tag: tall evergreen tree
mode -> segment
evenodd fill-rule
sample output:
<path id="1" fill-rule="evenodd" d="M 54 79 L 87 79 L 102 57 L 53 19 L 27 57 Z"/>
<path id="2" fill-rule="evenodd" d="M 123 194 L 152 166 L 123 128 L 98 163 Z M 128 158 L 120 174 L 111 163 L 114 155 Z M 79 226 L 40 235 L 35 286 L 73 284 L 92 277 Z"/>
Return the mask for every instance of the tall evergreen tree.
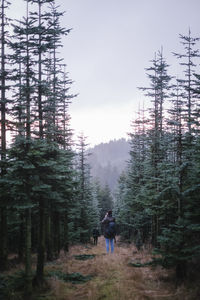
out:
<path id="1" fill-rule="evenodd" d="M 34 63 L 33 54 L 35 45 L 33 41 L 33 32 L 34 22 L 31 21 L 29 17 L 29 4 L 27 0 L 26 12 L 26 16 L 23 21 L 13 25 L 15 34 L 18 39 L 16 42 L 12 42 L 11 46 L 14 52 L 13 59 L 13 63 L 20 65 L 19 72 L 16 73 L 16 77 L 20 79 L 17 84 L 19 88 L 19 92 L 15 94 L 16 98 L 13 114 L 16 119 L 17 128 L 20 128 L 19 133 L 19 137 L 16 137 L 16 141 L 13 147 L 11 157 L 15 157 L 16 162 L 16 166 L 13 167 L 14 172 L 20 172 L 20 164 L 24 158 L 24 172 L 18 175 L 24 184 L 16 186 L 20 187 L 19 199 L 22 209 L 22 213 L 25 217 L 25 262 L 26 283 L 25 287 L 27 296 L 32 293 L 32 279 L 31 256 L 31 252 L 32 244 L 31 246 L 32 217 L 33 209 L 32 184 L 30 183 L 32 174 L 31 173 L 33 166 L 29 161 L 29 157 L 33 144 L 32 138 L 33 132 L 33 122 L 34 120 L 32 112 L 34 93 L 33 82 L 34 84 L 34 72 L 33 67 Z M 21 150 L 17 154 L 15 146 Z"/>
<path id="2" fill-rule="evenodd" d="M 1 194 L 0 211 L 0 269 L 7 269 L 7 208 L 6 201 L 8 196 L 5 187 L 5 177 L 7 170 L 7 161 L 6 157 L 7 149 L 7 140 L 8 124 L 7 115 L 8 99 L 7 92 L 9 88 L 8 83 L 9 74 L 8 69 L 8 31 L 7 29 L 9 20 L 6 16 L 6 10 L 9 6 L 9 1 L 5 0 L 1 0 L 0 4 L 1 6 L 0 16 L 1 26 L 1 38 L 0 42 L 1 56 L 1 66 L 0 77 L 1 85 L 0 89 L 1 95 L 0 102 L 1 124 L 1 135 L 0 158 L 0 192 Z"/>
<path id="3" fill-rule="evenodd" d="M 80 242 L 84 243 L 89 241 L 91 230 L 91 217 L 89 213 L 91 207 L 92 199 L 92 194 L 90 178 L 90 167 L 87 160 L 88 155 L 87 150 L 86 152 L 88 144 L 86 143 L 86 139 L 82 133 L 78 138 L 79 140 L 79 144 L 77 145 L 78 149 L 78 170 L 79 192 L 79 198 L 78 196 L 80 208 L 79 211 L 79 218 Z"/>
<path id="4" fill-rule="evenodd" d="M 150 80 L 150 88 L 142 88 L 142 90 L 147 91 L 146 96 L 150 98 L 154 106 L 150 110 L 150 123 L 153 127 L 148 132 L 148 140 L 149 144 L 148 148 L 149 154 L 149 166 L 146 170 L 146 176 L 149 178 L 147 182 L 149 185 L 148 189 L 153 191 L 158 194 L 161 191 L 163 182 L 165 180 L 161 181 L 162 176 L 161 174 L 162 166 L 165 161 L 166 157 L 166 151 L 164 135 L 164 107 L 163 109 L 164 102 L 168 97 L 170 88 L 169 83 L 172 77 L 167 74 L 168 66 L 163 57 L 162 51 L 158 53 L 152 63 L 153 63 L 152 67 L 151 67 L 146 70 L 150 73 L 147 74 Z M 151 206 L 155 209 L 152 210 L 152 241 L 153 245 L 157 245 L 157 238 L 160 231 L 160 206 L 161 204 L 159 200 L 154 198 L 154 203 L 151 202 Z"/>
<path id="5" fill-rule="evenodd" d="M 194 102 L 193 93 L 192 89 L 193 89 L 195 83 L 194 80 L 194 68 L 196 67 L 195 60 L 199 55 L 199 51 L 195 49 L 194 48 L 199 38 L 194 38 L 191 36 L 191 32 L 189 28 L 189 32 L 187 36 L 180 34 L 180 39 L 185 51 L 183 54 L 174 53 L 174 54 L 177 58 L 182 60 L 183 61 L 179 64 L 184 67 L 185 78 L 183 79 L 179 79 L 180 84 L 181 84 L 185 91 L 185 93 L 184 97 L 186 106 L 185 109 L 185 114 L 184 118 L 187 124 L 188 132 L 189 135 L 191 140 L 192 129 L 194 122 L 193 109 L 194 111 Z"/>
<path id="6" fill-rule="evenodd" d="M 13 51 L 12 60 L 14 68 L 13 80 L 17 82 L 13 87 L 14 91 L 13 95 L 15 100 L 12 112 L 17 130 L 15 141 L 10 152 L 11 166 L 9 174 L 12 179 L 18 177 L 21 181 L 12 182 L 13 191 L 17 192 L 18 198 L 13 194 L 14 204 L 17 208 L 21 217 L 20 226 L 25 229 L 26 287 L 26 294 L 31 294 L 32 286 L 31 253 L 31 249 L 38 248 L 37 270 L 35 280 L 39 285 L 43 285 L 45 254 L 47 248 L 47 258 L 52 259 L 58 256 L 61 247 L 64 239 L 62 226 L 65 226 L 65 233 L 67 228 L 65 219 L 73 193 L 73 179 L 74 173 L 72 164 L 73 156 L 71 148 L 71 133 L 69 128 L 68 103 L 72 97 L 67 94 L 71 81 L 65 79 L 59 80 L 60 71 L 57 64 L 59 60 L 56 56 L 55 49 L 61 46 L 61 36 L 69 32 L 59 27 L 59 18 L 62 14 L 57 13 L 53 1 L 27 1 L 26 17 L 13 26 L 16 39 L 10 43 Z M 55 68 L 47 69 L 48 58 L 50 52 L 54 53 L 52 64 Z M 38 3 L 38 12 L 31 12 L 29 5 Z M 48 12 L 42 12 L 42 7 L 51 3 Z M 49 126 L 50 122 L 49 113 L 52 113 L 54 122 L 52 127 Z M 64 114 L 59 114 L 61 105 L 65 106 Z M 35 59 L 38 54 L 39 62 Z M 59 226 L 52 226 L 53 222 Z M 67 238 L 66 249 L 69 242 Z M 39 89 L 35 89 L 35 83 Z M 61 224 L 62 219 L 65 225 Z"/>

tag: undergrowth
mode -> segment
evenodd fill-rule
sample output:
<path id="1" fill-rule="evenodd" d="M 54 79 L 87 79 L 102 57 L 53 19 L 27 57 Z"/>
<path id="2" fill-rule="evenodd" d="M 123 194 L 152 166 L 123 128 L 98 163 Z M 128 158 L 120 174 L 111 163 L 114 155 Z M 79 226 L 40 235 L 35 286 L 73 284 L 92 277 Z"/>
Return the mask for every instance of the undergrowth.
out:
<path id="1" fill-rule="evenodd" d="M 49 271 L 47 276 L 50 277 L 55 277 L 60 280 L 66 281 L 67 282 L 71 282 L 73 284 L 79 284 L 84 283 L 91 279 L 94 276 L 90 275 L 84 276 L 80 273 L 76 272 L 77 273 L 63 273 L 62 271 L 58 270 L 54 270 L 50 272 Z"/>
<path id="2" fill-rule="evenodd" d="M 79 260 L 83 260 L 92 259 L 97 255 L 94 254 L 84 254 L 80 255 L 74 255 L 75 259 Z"/>
<path id="3" fill-rule="evenodd" d="M 24 288 L 25 276 L 24 272 L 23 271 L 20 271 L 16 272 L 11 275 L 0 275 L 0 300 L 19 300 L 23 299 L 22 292 Z"/>
<path id="4" fill-rule="evenodd" d="M 105 243 L 104 239 L 100 238 L 97 246 L 88 246 L 78 245 L 71 247 L 67 255 L 62 252 L 59 259 L 54 262 L 45 264 L 45 286 L 40 290 L 34 287 L 34 293 L 31 300 L 128 300 L 190 300 L 195 300 L 200 299 L 198 280 L 194 277 L 193 282 L 187 282 L 177 288 L 175 284 L 174 270 L 165 270 L 160 266 L 152 264 L 152 252 L 148 249 L 142 249 L 138 252 L 133 244 L 125 244 L 117 242 L 115 249 L 113 254 L 106 254 Z M 0 300 L 23 300 L 24 276 L 24 272 L 20 271 L 16 272 L 16 268 L 0 276 Z"/>

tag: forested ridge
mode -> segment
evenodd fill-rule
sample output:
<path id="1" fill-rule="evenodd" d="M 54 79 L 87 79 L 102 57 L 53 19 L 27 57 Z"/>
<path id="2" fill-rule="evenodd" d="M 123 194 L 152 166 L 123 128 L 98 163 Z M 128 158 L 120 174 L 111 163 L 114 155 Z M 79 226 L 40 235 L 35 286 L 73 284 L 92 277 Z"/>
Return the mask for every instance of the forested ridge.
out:
<path id="1" fill-rule="evenodd" d="M 125 138 L 123 138 L 116 140 L 112 140 L 106 143 L 102 143 L 94 146 L 93 148 L 89 148 L 88 151 L 90 154 L 88 158 L 88 161 L 91 168 L 91 174 L 93 181 L 98 180 L 102 187 L 108 185 L 108 186 L 112 192 L 114 192 L 118 183 L 118 180 L 121 174 L 126 168 L 127 162 L 129 158 L 130 144 Z"/>
<path id="2" fill-rule="evenodd" d="M 116 190 L 112 195 L 110 188 L 91 178 L 87 140 L 82 133 L 74 146 L 73 131 L 70 126 L 69 106 L 75 95 L 69 93 L 72 81 L 69 77 L 66 64 L 58 52 L 63 40 L 72 31 L 61 26 L 60 21 L 64 14 L 58 8 L 55 0 L 25 0 L 26 10 L 19 20 L 9 19 L 9 1 L 1 0 L 1 39 L 0 43 L 1 59 L 1 97 L 0 102 L 1 118 L 0 185 L 0 299 L 45 299 L 45 291 L 50 289 L 48 267 L 55 264 L 67 264 L 66 259 L 73 259 L 69 255 L 71 249 L 81 249 L 91 246 L 92 229 L 97 226 L 100 230 L 100 222 L 108 209 L 112 209 L 117 221 L 118 229 L 118 240 L 137 248 L 136 252 L 149 258 L 148 264 L 159 266 L 171 271 L 162 270 L 176 283 L 172 294 L 183 299 L 183 294 L 175 294 L 180 285 L 185 284 L 187 299 L 198 299 L 199 293 L 198 287 L 192 293 L 187 290 L 192 286 L 199 286 L 200 260 L 200 200 L 199 196 L 200 188 L 200 127 L 199 102 L 200 88 L 199 59 L 199 38 L 193 38 L 190 29 L 186 36 L 180 35 L 182 53 L 174 53 L 183 70 L 178 79 L 168 73 L 169 67 L 163 55 L 162 49 L 156 53 L 146 70 L 150 86 L 140 88 L 148 100 L 150 108 L 144 107 L 138 111 L 138 117 L 132 121 L 132 130 L 129 134 L 130 150 L 127 166 L 120 176 Z M 113 273 L 121 272 L 117 262 L 123 258 L 116 255 L 112 267 L 117 269 Z M 54 277 L 65 281 L 67 275 L 58 270 Z M 139 293 L 138 299 L 151 299 L 155 296 Z M 144 267 L 145 260 L 137 263 L 137 267 Z M 111 295 L 106 291 L 101 295 L 102 299 Z M 111 296 L 120 297 L 120 287 L 118 296 L 115 292 Z M 95 287 L 101 286 L 101 282 L 97 281 Z M 131 286 L 134 282 L 134 278 L 130 278 Z M 120 250 L 127 256 L 126 250 Z M 131 287 L 127 293 L 132 293 Z M 118 277 L 116 283 L 120 285 Z"/>

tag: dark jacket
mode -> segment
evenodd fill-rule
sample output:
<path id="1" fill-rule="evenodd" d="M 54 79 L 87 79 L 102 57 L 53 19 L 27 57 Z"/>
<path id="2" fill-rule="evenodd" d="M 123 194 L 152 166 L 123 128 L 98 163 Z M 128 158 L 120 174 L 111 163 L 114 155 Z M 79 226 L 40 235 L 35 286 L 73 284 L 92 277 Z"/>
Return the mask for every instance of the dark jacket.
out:
<path id="1" fill-rule="evenodd" d="M 110 222 L 115 222 L 115 218 L 111 216 L 108 216 L 104 218 L 101 223 L 103 224 L 103 233 L 105 238 L 111 238 L 109 239 L 115 238 L 115 234 L 112 236 L 108 236 L 106 232 L 106 230 L 108 227 Z"/>

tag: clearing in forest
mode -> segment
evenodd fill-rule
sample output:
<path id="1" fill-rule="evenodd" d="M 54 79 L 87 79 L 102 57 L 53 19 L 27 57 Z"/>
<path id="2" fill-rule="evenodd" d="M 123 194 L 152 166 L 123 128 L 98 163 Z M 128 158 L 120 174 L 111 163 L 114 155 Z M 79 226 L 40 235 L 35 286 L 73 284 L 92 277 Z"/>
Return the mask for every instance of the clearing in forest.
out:
<path id="1" fill-rule="evenodd" d="M 41 299 L 50 300 L 113 300 L 125 300 L 162 299 L 179 300 L 194 299 L 190 290 L 190 292 L 183 286 L 177 289 L 174 284 L 173 275 L 169 271 L 165 271 L 160 267 L 143 267 L 139 268 L 130 266 L 129 262 L 146 262 L 151 260 L 151 256 L 148 250 L 137 251 L 133 245 L 125 245 L 118 242 L 115 245 L 115 253 L 106 255 L 104 238 L 101 237 L 97 246 L 90 245 L 86 246 L 73 246 L 67 255 L 61 255 L 60 259 L 55 263 L 47 264 L 45 270 L 53 275 L 48 281 L 51 287 L 48 293 Z M 63 280 L 57 275 L 60 271 L 61 274 L 81 274 L 86 277 L 86 282 L 77 284 L 74 282 Z"/>

